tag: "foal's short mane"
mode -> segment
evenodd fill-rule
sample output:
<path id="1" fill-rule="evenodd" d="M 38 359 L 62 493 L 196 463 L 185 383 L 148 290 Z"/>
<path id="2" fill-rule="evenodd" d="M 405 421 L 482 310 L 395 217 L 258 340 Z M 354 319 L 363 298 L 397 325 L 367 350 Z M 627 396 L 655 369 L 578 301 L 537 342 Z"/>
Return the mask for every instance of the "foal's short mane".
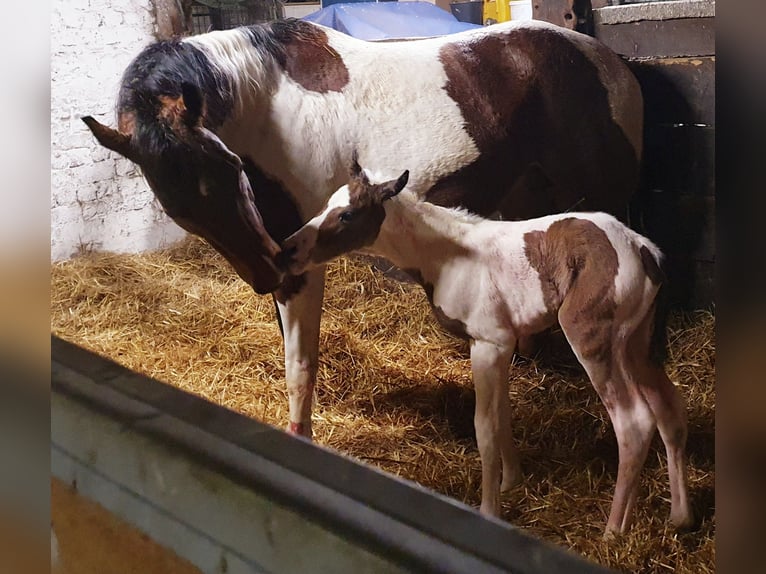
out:
<path id="1" fill-rule="evenodd" d="M 395 200 L 399 198 L 404 201 L 416 207 L 419 204 L 428 203 L 430 209 L 432 207 L 453 219 L 462 223 L 477 224 L 487 220 L 486 218 L 473 213 L 462 207 L 454 207 L 450 208 L 437 205 L 426 201 L 417 197 L 415 193 L 409 190 L 405 189 L 398 196 Z"/>

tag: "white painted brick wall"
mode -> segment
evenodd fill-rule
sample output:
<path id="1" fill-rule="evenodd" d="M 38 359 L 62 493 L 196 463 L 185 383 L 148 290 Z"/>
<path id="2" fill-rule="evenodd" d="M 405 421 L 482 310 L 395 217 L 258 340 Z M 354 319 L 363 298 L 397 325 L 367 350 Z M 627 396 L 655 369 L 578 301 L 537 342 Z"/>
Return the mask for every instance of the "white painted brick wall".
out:
<path id="1" fill-rule="evenodd" d="M 149 188 L 132 163 L 98 145 L 80 118 L 87 114 L 110 126 L 115 126 L 114 109 L 121 75 L 134 56 L 154 38 L 154 19 L 151 0 L 52 0 L 51 34 L 51 260 L 65 259 L 85 249 L 125 252 L 139 252 L 167 245 L 183 237 L 185 233 L 164 215 Z"/>

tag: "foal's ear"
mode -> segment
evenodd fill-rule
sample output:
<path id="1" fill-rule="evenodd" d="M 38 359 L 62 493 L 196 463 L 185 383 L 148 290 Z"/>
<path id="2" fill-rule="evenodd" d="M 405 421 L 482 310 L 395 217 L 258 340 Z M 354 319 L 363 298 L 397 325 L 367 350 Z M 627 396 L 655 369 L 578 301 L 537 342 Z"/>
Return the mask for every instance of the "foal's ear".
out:
<path id="1" fill-rule="evenodd" d="M 358 161 L 358 152 L 355 148 L 352 153 L 351 164 L 349 172 L 350 176 L 354 178 L 358 178 L 362 173 L 362 169 Z"/>
<path id="2" fill-rule="evenodd" d="M 393 180 L 384 184 L 381 193 L 381 202 L 389 199 L 397 195 L 407 184 L 409 176 L 409 171 L 405 170 L 399 177 L 397 180 Z"/>

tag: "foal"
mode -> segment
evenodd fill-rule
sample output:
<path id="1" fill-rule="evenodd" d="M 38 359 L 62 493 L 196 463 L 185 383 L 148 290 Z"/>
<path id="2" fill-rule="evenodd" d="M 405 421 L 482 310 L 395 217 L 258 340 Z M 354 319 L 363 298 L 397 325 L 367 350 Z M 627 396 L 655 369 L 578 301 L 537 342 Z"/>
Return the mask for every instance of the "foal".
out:
<path id="1" fill-rule="evenodd" d="M 671 498 L 671 520 L 679 529 L 691 526 L 692 516 L 688 500 L 685 452 L 687 425 L 684 401 L 664 371 L 664 324 L 657 312 L 657 297 L 664 277 L 658 265 L 663 255 L 655 245 L 605 213 L 570 213 L 517 222 L 492 221 L 418 200 L 412 193 L 406 191 L 390 202 L 406 185 L 409 173 L 405 171 L 398 179 L 375 184 L 354 159 L 349 183 L 331 196 L 325 209 L 283 243 L 284 266 L 295 275 L 349 251 L 366 247 L 410 273 L 423 286 L 437 318 L 450 331 L 469 340 L 476 397 L 475 428 L 482 465 L 481 513 L 500 515 L 500 493 L 521 480 L 519 459 L 512 441 L 507 377 L 509 364 L 518 338 L 542 331 L 558 322 L 606 408 L 615 430 L 619 451 L 619 465 L 614 497 L 605 533 L 623 532 L 629 526 L 639 484 L 639 477 L 656 427 L 659 431 L 667 452 Z"/>

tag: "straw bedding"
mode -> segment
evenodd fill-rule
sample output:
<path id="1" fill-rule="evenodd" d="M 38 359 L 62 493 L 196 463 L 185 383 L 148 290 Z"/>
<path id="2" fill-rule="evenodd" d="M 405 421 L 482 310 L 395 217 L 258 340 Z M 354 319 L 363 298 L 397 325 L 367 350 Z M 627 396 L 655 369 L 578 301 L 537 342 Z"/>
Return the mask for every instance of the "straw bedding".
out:
<path id="1" fill-rule="evenodd" d="M 548 338 L 538 359 L 513 359 L 509 387 L 513 408 L 515 440 L 520 447 L 525 481 L 503 497 L 504 518 L 543 538 L 559 543 L 600 563 L 628 572 L 706 573 L 714 571 L 714 317 L 705 311 L 671 317 L 669 373 L 688 400 L 689 419 L 690 491 L 700 527 L 693 532 L 676 536 L 668 525 L 669 495 L 664 451 L 657 436 L 644 470 L 634 524 L 629 533 L 607 543 L 601 538 L 618 468 L 616 443 L 606 412 L 559 333 Z M 472 426 L 474 399 L 466 344 L 446 335 L 434 321 L 420 287 L 391 280 L 357 257 L 339 260 L 330 266 L 324 307 L 314 422 L 315 439 L 320 443 L 475 506 L 479 504 L 480 464 Z M 271 297 L 257 297 L 213 250 L 194 238 L 167 250 L 138 256 L 90 254 L 52 266 L 52 331 L 61 337 L 109 357 L 133 369 L 172 384 L 247 415 L 281 427 L 288 421 L 282 346 Z"/>

